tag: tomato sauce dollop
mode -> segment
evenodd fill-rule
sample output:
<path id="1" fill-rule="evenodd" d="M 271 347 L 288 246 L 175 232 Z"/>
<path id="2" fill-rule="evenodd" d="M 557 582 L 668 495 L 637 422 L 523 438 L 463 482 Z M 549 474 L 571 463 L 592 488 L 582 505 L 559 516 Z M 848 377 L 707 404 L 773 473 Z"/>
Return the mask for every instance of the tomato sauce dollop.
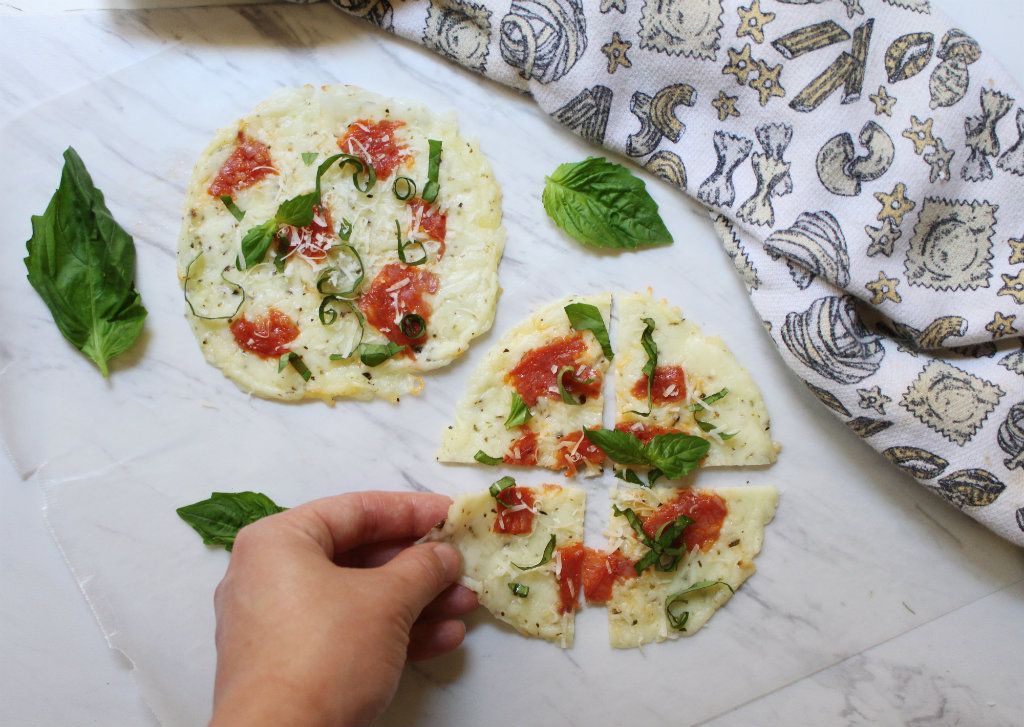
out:
<path id="1" fill-rule="evenodd" d="M 587 601 L 591 603 L 605 603 L 611 598 L 614 585 L 620 581 L 637 577 L 633 562 L 627 558 L 619 551 L 609 552 L 584 547 L 584 554 L 582 564 L 582 580 L 583 590 Z"/>
<path id="2" fill-rule="evenodd" d="M 425 295 L 437 293 L 440 281 L 433 273 L 397 263 L 389 263 L 383 267 L 360 298 L 359 305 L 368 322 L 394 343 L 406 346 L 405 355 L 415 358 L 412 346 L 423 345 L 427 332 L 414 339 L 404 335 L 399 322 L 406 314 L 417 314 L 427 323 L 432 310 L 430 303 L 424 299 Z"/>
<path id="3" fill-rule="evenodd" d="M 317 204 L 313 208 L 313 219 L 309 226 L 299 228 L 285 225 L 279 233 L 288 241 L 289 250 L 311 261 L 318 262 L 324 259 L 333 245 L 336 236 L 334 230 L 329 208 Z"/>
<path id="4" fill-rule="evenodd" d="M 533 510 L 534 498 L 532 490 L 526 487 L 513 486 L 502 490 L 497 497 L 497 514 L 492 527 L 493 532 L 518 535 L 531 533 L 533 526 L 534 514 Z M 521 505 L 527 505 L 521 509 L 514 509 Z"/>
<path id="5" fill-rule="evenodd" d="M 648 442 L 656 436 L 673 433 L 681 433 L 678 429 L 663 427 L 659 425 L 649 425 L 642 422 L 618 422 L 615 426 L 616 430 L 628 432 L 644 443 Z"/>
<path id="6" fill-rule="evenodd" d="M 652 401 L 657 404 L 663 404 L 683 400 L 686 395 L 686 383 L 684 369 L 679 366 L 659 366 L 655 369 L 651 389 Z M 646 400 L 647 392 L 648 378 L 642 375 L 632 389 L 632 393 L 636 398 Z"/>
<path id="7" fill-rule="evenodd" d="M 605 458 L 604 452 L 586 438 L 582 429 L 564 436 L 560 438 L 556 450 L 556 464 L 559 469 L 564 469 L 566 476 L 572 477 L 576 475 L 581 464 L 588 462 L 599 465 Z"/>
<path id="8" fill-rule="evenodd" d="M 439 243 L 438 259 L 442 258 L 445 251 L 446 223 L 447 217 L 437 207 L 417 197 L 409 200 L 407 204 L 412 212 L 413 232 L 419 231 L 426 234 L 430 239 Z"/>
<path id="9" fill-rule="evenodd" d="M 266 314 L 251 321 L 243 316 L 231 322 L 230 329 L 237 343 L 242 349 L 265 358 L 278 357 L 290 351 L 288 344 L 299 336 L 300 329 L 286 314 L 275 308 L 270 308 Z"/>
<path id="10" fill-rule="evenodd" d="M 689 516 L 693 521 L 683 532 L 682 539 L 688 551 L 698 547 L 705 550 L 716 541 L 728 511 L 725 501 L 713 492 L 687 489 L 681 491 L 675 499 L 659 507 L 643 521 L 644 532 L 653 538 L 661 527 L 672 522 L 681 515 Z"/>
<path id="11" fill-rule="evenodd" d="M 587 345 L 580 334 L 561 338 L 525 353 L 507 377 L 528 406 L 534 406 L 541 397 L 545 397 L 560 400 L 557 382 L 557 372 L 564 366 L 572 366 L 574 370 L 566 373 L 563 379 L 564 389 L 578 396 L 593 397 L 600 393 L 602 386 L 600 373 L 591 367 L 578 364 L 579 359 L 587 350 Z"/>
<path id="12" fill-rule="evenodd" d="M 372 166 L 379 181 L 391 176 L 397 167 L 411 157 L 405 145 L 399 142 L 396 132 L 398 128 L 404 126 L 404 122 L 388 120 L 375 121 L 364 119 L 359 119 L 348 126 L 346 132 L 337 142 L 340 149 L 344 152 L 358 157 Z"/>
<path id="13" fill-rule="evenodd" d="M 532 466 L 537 464 L 537 451 L 538 445 L 537 434 L 532 431 L 527 431 L 524 435 L 512 442 L 507 453 L 503 457 L 503 461 L 507 464 L 515 465 Z"/>
<path id="14" fill-rule="evenodd" d="M 252 139 L 239 130 L 235 148 L 222 165 L 208 189 L 210 195 L 216 197 L 234 194 L 252 186 L 267 176 L 279 174 L 274 167 L 268 146 L 260 141 Z"/>
<path id="15" fill-rule="evenodd" d="M 586 550 L 580 542 L 571 545 L 558 548 L 557 552 L 560 559 L 560 568 L 558 576 L 560 600 L 558 613 L 562 614 L 575 611 L 578 606 L 578 596 L 581 590 L 581 571 Z"/>

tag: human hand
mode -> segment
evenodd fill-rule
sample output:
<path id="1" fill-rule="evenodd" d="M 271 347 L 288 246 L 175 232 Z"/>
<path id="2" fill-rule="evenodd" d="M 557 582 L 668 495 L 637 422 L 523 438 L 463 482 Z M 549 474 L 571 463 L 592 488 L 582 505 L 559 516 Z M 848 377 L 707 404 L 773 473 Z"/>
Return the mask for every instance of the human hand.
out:
<path id="1" fill-rule="evenodd" d="M 217 663 L 212 726 L 336 727 L 368 724 L 390 703 L 406 660 L 431 658 L 459 647 L 465 635 L 465 625 L 456 618 L 477 608 L 476 594 L 453 583 L 460 573 L 460 554 L 447 543 L 410 544 L 446 516 L 451 500 L 441 495 L 367 492 L 324 498 L 258 521 L 239 531 L 226 575 L 215 592 Z"/>

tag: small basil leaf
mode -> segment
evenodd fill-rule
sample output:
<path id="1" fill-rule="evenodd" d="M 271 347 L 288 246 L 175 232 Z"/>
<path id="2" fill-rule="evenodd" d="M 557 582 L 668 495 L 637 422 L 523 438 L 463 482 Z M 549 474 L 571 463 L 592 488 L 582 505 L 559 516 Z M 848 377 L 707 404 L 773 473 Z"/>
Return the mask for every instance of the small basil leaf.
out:
<path id="1" fill-rule="evenodd" d="M 643 443 L 631 433 L 616 430 L 600 429 L 588 429 L 583 432 L 588 440 L 600 449 L 614 462 L 625 465 L 650 465 Z"/>
<path id="2" fill-rule="evenodd" d="M 506 429 L 513 429 L 527 423 L 532 417 L 532 413 L 518 392 L 513 392 L 510 407 L 510 412 L 504 424 Z"/>
<path id="3" fill-rule="evenodd" d="M 374 367 L 379 365 L 404 350 L 406 346 L 398 345 L 390 341 L 385 344 L 361 344 L 360 349 L 360 359 L 363 364 L 370 367 Z"/>
<path id="4" fill-rule="evenodd" d="M 645 450 L 649 464 L 659 469 L 668 479 L 677 479 L 689 473 L 698 467 L 701 460 L 707 455 L 710 444 L 706 439 L 681 433 L 669 433 L 656 436 L 645 446 Z"/>
<path id="5" fill-rule="evenodd" d="M 609 249 L 634 249 L 638 247 L 670 244 L 673 240 L 659 214 L 657 205 L 647 192 L 645 184 L 624 167 L 601 158 L 592 157 L 580 162 L 562 164 L 546 179 L 542 199 L 545 210 L 554 223 L 573 238 L 587 246 Z"/>
<path id="6" fill-rule="evenodd" d="M 608 332 L 602 316 L 598 308 L 590 304 L 582 303 L 573 303 L 565 306 L 564 310 L 572 328 L 581 332 L 585 330 L 591 331 L 601 346 L 605 357 L 610 361 L 614 356 Z"/>
<path id="7" fill-rule="evenodd" d="M 212 545 L 220 545 L 231 551 L 238 532 L 241 528 L 264 517 L 281 512 L 287 509 L 279 506 L 264 494 L 246 491 L 234 493 L 212 493 L 210 498 L 176 509 L 177 514 L 202 537 L 205 544 Z"/>
<path id="8" fill-rule="evenodd" d="M 274 239 L 278 224 L 274 218 L 260 225 L 250 228 L 244 236 L 241 242 L 241 258 L 242 264 L 237 267 L 247 269 L 263 261 Z"/>
<path id="9" fill-rule="evenodd" d="M 726 387 L 717 392 L 697 400 L 689 406 L 689 412 L 699 412 L 705 410 L 703 403 L 712 404 L 725 397 L 730 392 Z"/>
<path id="10" fill-rule="evenodd" d="M 417 189 L 415 181 L 408 177 L 402 176 L 398 176 L 394 181 L 392 187 L 392 191 L 395 197 L 401 201 L 405 201 L 415 196 Z"/>
<path id="11" fill-rule="evenodd" d="M 306 166 L 310 166 L 318 157 L 318 152 L 301 152 L 301 158 L 303 162 Z"/>
<path id="12" fill-rule="evenodd" d="M 557 387 L 562 401 L 567 404 L 577 406 L 582 405 L 582 400 L 566 389 L 564 383 L 564 375 L 571 374 L 574 370 L 574 366 L 562 366 L 557 373 Z"/>
<path id="13" fill-rule="evenodd" d="M 474 455 L 474 459 L 479 463 L 490 466 L 496 466 L 502 463 L 502 457 L 492 457 L 482 450 L 478 450 Z"/>
<path id="14" fill-rule="evenodd" d="M 556 544 L 556 538 L 555 534 L 552 534 L 546 545 L 541 558 L 536 564 L 528 566 L 522 566 L 513 562 L 513 566 L 521 570 L 529 570 L 534 569 L 550 561 L 554 552 Z"/>
<path id="15" fill-rule="evenodd" d="M 416 340 L 425 337 L 428 329 L 424 318 L 418 314 L 410 313 L 401 318 L 399 326 L 402 333 L 408 338 L 412 340 Z"/>

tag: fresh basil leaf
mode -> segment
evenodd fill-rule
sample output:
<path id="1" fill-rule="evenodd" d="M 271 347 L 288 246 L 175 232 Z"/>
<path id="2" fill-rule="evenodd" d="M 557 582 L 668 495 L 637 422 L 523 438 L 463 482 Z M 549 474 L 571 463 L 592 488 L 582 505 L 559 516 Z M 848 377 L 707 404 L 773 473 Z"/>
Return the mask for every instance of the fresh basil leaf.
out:
<path id="1" fill-rule="evenodd" d="M 527 423 L 532 417 L 532 413 L 518 392 L 513 392 L 510 407 L 510 412 L 504 424 L 506 429 L 513 429 Z"/>
<path id="2" fill-rule="evenodd" d="M 643 528 L 643 523 L 637 514 L 630 508 L 619 509 L 617 505 L 613 505 L 613 516 L 625 517 L 627 521 L 636 534 L 637 538 L 643 543 L 649 547 L 654 547 L 655 543 L 646 533 Z"/>
<path id="3" fill-rule="evenodd" d="M 528 597 L 530 589 L 529 586 L 516 582 L 507 583 L 513 595 L 517 597 L 524 598 Z"/>
<path id="4" fill-rule="evenodd" d="M 631 433 L 617 430 L 601 429 L 586 429 L 584 434 L 590 442 L 599 448 L 614 462 L 625 465 L 650 465 L 643 443 Z"/>
<path id="5" fill-rule="evenodd" d="M 689 610 L 681 610 L 680 603 L 684 606 L 688 604 L 686 596 L 694 592 L 720 585 L 726 586 L 732 593 L 736 593 L 731 585 L 723 581 L 713 581 L 704 580 L 695 583 L 683 590 L 667 597 L 665 604 L 665 611 L 669 622 L 673 629 L 683 631 L 688 620 Z"/>
<path id="6" fill-rule="evenodd" d="M 567 404 L 577 406 L 582 405 L 582 400 L 566 389 L 564 385 L 564 375 L 571 374 L 574 370 L 574 366 L 562 366 L 557 373 L 557 387 L 562 401 Z"/>
<path id="7" fill-rule="evenodd" d="M 377 366 L 404 350 L 406 346 L 398 345 L 390 341 L 385 344 L 360 344 L 360 361 L 365 365 L 371 367 Z"/>
<path id="8" fill-rule="evenodd" d="M 301 158 L 303 162 L 306 166 L 310 166 L 318 157 L 318 152 L 301 152 Z"/>
<path id="9" fill-rule="evenodd" d="M 601 346 L 605 357 L 610 361 L 614 356 L 608 332 L 602 316 L 598 308 L 590 304 L 582 303 L 571 303 L 564 308 L 571 327 L 580 332 L 587 330 L 591 331 Z"/>
<path id="10" fill-rule="evenodd" d="M 552 534 L 546 545 L 541 558 L 536 564 L 528 566 L 522 566 L 512 562 L 513 566 L 524 571 L 534 569 L 550 561 L 554 552 L 556 544 L 556 535 Z"/>
<path id="11" fill-rule="evenodd" d="M 428 143 L 429 154 L 428 159 L 428 180 L 424 186 L 422 200 L 432 204 L 435 200 L 439 191 L 439 168 L 441 160 L 442 148 L 442 141 L 429 138 Z"/>
<path id="12" fill-rule="evenodd" d="M 580 162 L 562 164 L 546 179 L 542 199 L 545 210 L 554 223 L 573 238 L 587 246 L 609 249 L 634 249 L 638 247 L 671 244 L 673 240 L 658 212 L 658 207 L 647 191 L 644 182 L 620 165 L 599 157 L 592 157 Z"/>
<path id="13" fill-rule="evenodd" d="M 492 457 L 482 450 L 478 450 L 474 455 L 474 459 L 479 463 L 490 466 L 496 466 L 502 463 L 502 457 Z"/>
<path id="14" fill-rule="evenodd" d="M 282 372 L 286 366 L 290 365 L 302 376 L 303 380 L 308 382 L 312 376 L 311 372 L 304 362 L 300 355 L 293 352 L 288 352 L 279 357 L 279 366 L 278 373 Z"/>
<path id="15" fill-rule="evenodd" d="M 220 545 L 231 551 L 238 532 L 243 527 L 267 516 L 282 512 L 287 509 L 278 505 L 265 495 L 257 492 L 246 491 L 234 493 L 212 493 L 210 498 L 176 509 L 177 514 L 203 538 L 203 542 L 208 545 Z"/>
<path id="16" fill-rule="evenodd" d="M 314 216 L 314 206 L 320 202 L 320 194 L 316 191 L 299 195 L 284 201 L 279 206 L 274 220 L 280 224 L 289 225 L 299 228 L 308 226 L 312 223 Z"/>
<path id="17" fill-rule="evenodd" d="M 668 479 L 677 479 L 689 473 L 698 467 L 700 462 L 707 454 L 710 444 L 706 439 L 681 433 L 669 433 L 656 436 L 644 447 L 650 465 L 659 469 Z"/>
<path id="18" fill-rule="evenodd" d="M 77 153 L 70 146 L 64 153 L 64 163 L 60 183 L 43 214 L 31 218 L 32 234 L 26 245 L 28 256 L 24 258 L 28 280 L 48 307 L 59 330 L 68 341 L 94 361 L 104 377 L 109 375 L 108 362 L 131 347 L 141 333 L 147 312 L 134 285 L 135 249 L 132 237 L 115 221 Z"/>
<path id="19" fill-rule="evenodd" d="M 227 209 L 237 221 L 241 221 L 245 215 L 245 211 L 241 210 L 235 203 L 230 195 L 221 195 L 220 199 Z"/>
<path id="20" fill-rule="evenodd" d="M 250 228 L 244 236 L 241 242 L 241 264 L 236 266 L 243 269 L 247 269 L 262 262 L 274 239 L 278 225 L 276 219 L 271 219 L 260 225 Z"/>
<path id="21" fill-rule="evenodd" d="M 352 282 L 346 289 L 339 286 L 335 283 L 336 276 L 346 271 L 338 265 L 325 268 L 318 278 L 316 283 L 317 291 L 323 295 L 331 295 L 346 299 L 353 299 L 357 297 L 357 292 L 365 278 L 365 267 L 360 254 L 351 244 L 343 243 L 332 248 L 338 250 L 353 259 L 358 268 L 358 272 L 352 277 Z"/>

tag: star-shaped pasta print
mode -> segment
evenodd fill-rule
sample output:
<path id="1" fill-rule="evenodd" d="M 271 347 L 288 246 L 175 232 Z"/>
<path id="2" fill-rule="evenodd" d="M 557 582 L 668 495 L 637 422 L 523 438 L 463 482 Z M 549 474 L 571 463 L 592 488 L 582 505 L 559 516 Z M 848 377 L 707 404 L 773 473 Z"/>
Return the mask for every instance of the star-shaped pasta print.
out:
<path id="1" fill-rule="evenodd" d="M 877 280 L 868 282 L 865 287 L 873 296 L 871 300 L 872 305 L 880 305 L 884 300 L 889 300 L 895 303 L 900 303 L 902 299 L 896 289 L 900 282 L 898 278 L 890 278 L 886 277 L 883 271 L 880 271 Z"/>
<path id="2" fill-rule="evenodd" d="M 933 118 L 928 118 L 923 122 L 915 116 L 911 116 L 910 127 L 906 129 L 902 132 L 902 136 L 913 142 L 915 154 L 921 155 L 930 146 L 935 146 L 935 140 L 932 134 Z"/>
<path id="3" fill-rule="evenodd" d="M 724 91 L 720 90 L 718 96 L 711 101 L 711 105 L 716 109 L 719 121 L 724 121 L 731 117 L 739 117 L 740 114 L 735 105 L 739 97 L 726 95 Z"/>
<path id="4" fill-rule="evenodd" d="M 993 339 L 997 339 L 1018 333 L 1017 329 L 1013 326 L 1017 315 L 1006 315 L 1000 312 L 996 311 L 991 322 L 985 325 L 985 329 L 991 333 Z"/>
<path id="5" fill-rule="evenodd" d="M 894 249 L 894 243 L 901 237 L 902 233 L 892 219 L 886 219 L 881 226 L 877 227 L 870 226 L 866 226 L 865 231 L 871 240 L 871 242 L 867 249 L 867 256 L 872 257 L 878 255 L 891 256 Z"/>
<path id="6" fill-rule="evenodd" d="M 1000 296 L 1004 295 L 1013 297 L 1017 304 L 1024 305 L 1024 269 L 1021 269 L 1015 277 L 1008 274 L 1001 274 L 1003 285 L 996 294 Z"/>
<path id="7" fill-rule="evenodd" d="M 874 114 L 877 116 L 884 115 L 892 117 L 892 108 L 898 99 L 894 96 L 890 96 L 884 85 L 880 85 L 877 94 L 869 94 L 869 100 L 875 105 Z"/>
<path id="8" fill-rule="evenodd" d="M 888 194 L 877 191 L 874 195 L 883 208 L 878 212 L 876 220 L 883 221 L 890 219 L 898 226 L 902 223 L 904 216 L 915 208 L 916 204 L 906 198 L 906 185 L 901 182 L 896 184 L 892 192 Z"/>
<path id="9" fill-rule="evenodd" d="M 756 44 L 764 42 L 764 26 L 771 22 L 776 17 L 774 13 L 761 11 L 759 0 L 752 0 L 751 5 L 745 8 L 741 6 L 737 8 L 740 22 L 736 32 L 737 37 L 750 36 Z"/>
<path id="10" fill-rule="evenodd" d="M 785 90 L 778 81 L 782 68 L 781 64 L 771 67 L 762 60 L 755 60 L 755 64 L 758 76 L 749 81 L 749 86 L 759 92 L 759 102 L 762 107 L 766 105 L 773 96 L 785 97 Z"/>
<path id="11" fill-rule="evenodd" d="M 750 73 L 753 69 L 753 61 L 751 57 L 751 45 L 747 43 L 740 52 L 732 48 L 727 48 L 728 61 L 722 70 L 722 75 L 733 75 L 737 80 L 737 84 L 742 86 L 747 84 L 748 78 Z"/>
<path id="12" fill-rule="evenodd" d="M 941 138 L 936 138 L 933 145 L 933 150 L 923 155 L 924 161 L 929 164 L 930 168 L 929 175 L 929 181 L 933 183 L 937 181 L 949 181 L 951 177 L 950 167 L 950 163 L 954 155 L 954 151 L 946 148 Z"/>
<path id="13" fill-rule="evenodd" d="M 1009 259 L 1009 264 L 1024 264 L 1024 234 L 1020 239 L 1009 239 L 1008 241 L 1011 251 Z"/>
<path id="14" fill-rule="evenodd" d="M 885 405 L 893 400 L 881 391 L 880 387 L 877 385 L 871 388 L 857 389 L 859 400 L 859 407 L 863 409 L 873 409 L 880 415 L 885 415 Z"/>
<path id="15" fill-rule="evenodd" d="M 631 68 L 631 62 L 626 54 L 632 46 L 631 42 L 622 40 L 618 32 L 614 32 L 610 41 L 602 46 L 602 51 L 606 56 L 608 60 L 607 73 L 614 74 L 618 67 Z"/>
<path id="16" fill-rule="evenodd" d="M 626 0 L 601 0 L 600 11 L 603 14 L 607 14 L 613 9 L 621 13 L 626 13 Z"/>

